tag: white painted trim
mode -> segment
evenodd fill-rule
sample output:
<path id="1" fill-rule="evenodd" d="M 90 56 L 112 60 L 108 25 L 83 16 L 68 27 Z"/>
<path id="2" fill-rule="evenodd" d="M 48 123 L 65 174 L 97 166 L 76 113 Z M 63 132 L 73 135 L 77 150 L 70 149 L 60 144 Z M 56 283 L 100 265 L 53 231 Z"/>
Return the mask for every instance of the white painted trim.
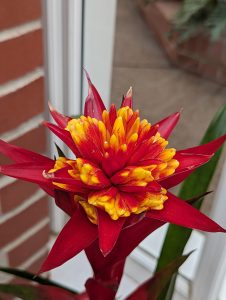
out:
<path id="1" fill-rule="evenodd" d="M 81 83 L 82 61 L 82 14 L 83 16 L 82 7 L 82 0 L 69 0 L 63 3 L 63 8 L 64 14 L 63 18 L 64 32 L 63 36 L 65 41 L 63 50 L 64 56 L 64 101 L 65 107 L 64 107 L 66 115 L 77 115 L 81 113 L 81 89 L 82 91 Z"/>
<path id="2" fill-rule="evenodd" d="M 226 271 L 226 238 L 225 234 L 221 233 L 217 233 L 211 234 L 210 233 L 206 235 L 206 241 L 198 269 L 197 275 L 193 283 L 192 292 L 192 296 L 191 300 L 203 299 L 208 300 L 212 300 L 218 298 L 222 280 Z M 211 217 L 219 223 L 220 223 L 222 227 L 226 228 L 226 207 L 225 203 L 226 187 L 226 161 L 225 161 L 218 187 L 212 212 Z M 226 294 L 225 297 L 226 300 Z"/>
<path id="3" fill-rule="evenodd" d="M 1 266 L 4 267 L 9 267 L 9 262 L 8 255 L 0 250 L 0 258 Z M 13 277 L 14 276 L 1 272 L 0 273 L 0 283 L 6 283 L 10 281 Z"/>
<path id="4" fill-rule="evenodd" d="M 41 20 L 35 20 L 30 22 L 24 23 L 15 27 L 12 27 L 8 29 L 2 30 L 0 33 L 0 42 L 2 42 L 15 38 L 20 37 L 20 36 L 31 32 L 37 30 L 41 28 Z"/>
<path id="5" fill-rule="evenodd" d="M 50 0 L 46 1 L 43 1 L 43 9 L 44 13 L 43 28 L 45 32 L 45 40 L 46 46 L 45 60 L 47 72 L 47 81 L 48 97 L 47 101 L 51 101 L 52 104 L 59 110 L 63 113 L 63 84 L 62 86 L 63 78 L 63 71 L 62 48 L 62 13 L 61 0 Z"/>
<path id="6" fill-rule="evenodd" d="M 33 71 L 26 74 L 25 75 L 14 80 L 9 81 L 6 83 L 0 85 L 0 97 L 2 97 L 6 95 L 14 92 L 26 86 L 36 80 L 44 76 L 43 68 L 41 68 L 39 67 Z"/>

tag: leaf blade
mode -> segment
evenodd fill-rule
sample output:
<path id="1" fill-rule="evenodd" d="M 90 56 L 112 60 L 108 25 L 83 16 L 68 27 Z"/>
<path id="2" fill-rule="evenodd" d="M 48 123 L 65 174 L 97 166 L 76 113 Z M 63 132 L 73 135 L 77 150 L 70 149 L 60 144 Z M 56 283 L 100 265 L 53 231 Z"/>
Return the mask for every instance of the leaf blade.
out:
<path id="1" fill-rule="evenodd" d="M 222 148 L 220 148 L 213 157 L 207 164 L 203 166 L 198 169 L 185 180 L 181 188 L 179 193 L 179 197 L 183 199 L 188 199 L 196 196 L 197 195 L 201 195 L 207 192 L 210 182 L 213 176 L 222 152 Z M 158 271 L 169 262 L 179 255 L 182 255 L 187 242 L 192 232 L 191 229 L 184 228 L 171 224 L 170 224 L 163 244 L 161 252 L 156 269 L 156 273 Z M 210 142 L 210 141 L 219 137 L 226 133 L 226 127 L 225 129 L 226 119 L 226 105 L 224 105 L 217 113 L 212 121 L 209 126 L 201 142 L 203 144 Z M 200 209 L 202 201 L 198 201 L 193 205 L 197 208 Z M 167 291 L 165 291 L 158 300 L 165 300 Z M 172 299 L 172 293 L 167 299 Z M 175 285 L 175 279 L 173 284 L 173 288 Z M 199 185 L 196 183 L 199 182 Z"/>
<path id="2" fill-rule="evenodd" d="M 192 253 L 193 251 L 188 254 L 183 256 L 180 256 L 175 259 L 155 274 L 152 278 L 148 280 L 132 293 L 126 300 L 137 300 L 135 299 L 144 300 L 157 300 L 158 297 L 170 279 L 171 277 L 177 270 L 186 260 Z"/>
<path id="3" fill-rule="evenodd" d="M 77 293 L 75 291 L 60 284 L 56 282 L 49 279 L 45 278 L 41 276 L 37 276 L 34 274 L 30 272 L 13 268 L 0 267 L 0 271 L 5 273 L 8 274 L 12 275 L 28 280 L 39 283 L 39 284 L 52 286 L 60 288 L 68 291 L 73 293 Z"/>
<path id="4" fill-rule="evenodd" d="M 49 300 L 53 299 L 64 300 L 73 300 L 80 299 L 79 294 L 78 296 L 58 287 L 38 285 L 24 284 L 0 284 L 0 292 L 7 294 L 13 295 L 20 298 L 20 299 L 27 300 L 38 300 L 42 299 Z"/>

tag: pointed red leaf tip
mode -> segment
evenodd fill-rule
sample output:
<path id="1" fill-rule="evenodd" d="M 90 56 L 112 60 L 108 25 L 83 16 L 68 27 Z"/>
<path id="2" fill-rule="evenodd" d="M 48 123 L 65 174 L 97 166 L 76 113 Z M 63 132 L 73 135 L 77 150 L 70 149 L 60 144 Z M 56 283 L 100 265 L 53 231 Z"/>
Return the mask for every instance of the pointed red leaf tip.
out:
<path id="1" fill-rule="evenodd" d="M 177 112 L 165 118 L 157 123 L 152 126 L 154 126 L 158 125 L 159 126 L 158 130 L 162 137 L 166 139 L 168 138 L 174 128 L 177 124 L 179 120 L 181 112 Z"/>
<path id="2" fill-rule="evenodd" d="M 99 240 L 99 246 L 101 251 L 104 256 L 106 256 L 111 252 L 113 248 L 116 243 L 120 233 L 125 222 L 125 218 L 120 218 L 117 220 L 112 220 L 107 213 L 101 210 L 98 210 L 98 220 Z"/>
<path id="3" fill-rule="evenodd" d="M 53 246 L 47 258 L 44 262 L 38 274 L 48 271 L 57 267 L 61 265 L 70 259 L 89 246 L 97 237 L 97 227 L 90 222 L 83 212 L 78 209 L 66 224 L 60 233 Z"/>
<path id="4" fill-rule="evenodd" d="M 221 146 L 225 141 L 226 139 L 226 134 L 218 138 L 211 141 L 211 142 L 194 147 L 182 150 L 177 151 L 177 153 L 183 153 L 198 154 L 209 155 L 213 155 Z"/>
<path id="5" fill-rule="evenodd" d="M 84 69 L 87 79 L 89 87 L 89 90 L 88 95 L 86 99 L 84 110 L 84 114 L 86 117 L 89 116 L 95 118 L 99 120 L 102 120 L 102 111 L 106 109 L 104 104 L 98 92 L 95 87 L 92 83 L 90 79 L 89 75 L 85 69 Z"/>
<path id="6" fill-rule="evenodd" d="M 131 109 L 133 108 L 133 104 L 132 91 L 132 87 L 130 87 L 126 95 L 123 99 L 121 105 L 121 107 L 125 107 L 127 106 L 131 108 Z"/>
<path id="7" fill-rule="evenodd" d="M 55 121 L 60 127 L 65 128 L 66 128 L 66 127 L 68 123 L 71 119 L 71 118 L 60 113 L 54 108 L 50 102 L 48 102 L 49 109 L 52 116 Z"/>
<path id="8" fill-rule="evenodd" d="M 67 145 L 76 156 L 79 156 L 80 154 L 69 132 L 69 131 L 66 130 L 56 125 L 49 122 L 44 121 L 43 124 L 44 125 L 50 129 L 53 133 Z"/>
<path id="9" fill-rule="evenodd" d="M 179 165 L 177 169 L 176 168 L 176 173 L 180 173 L 184 171 L 191 170 L 192 170 L 204 164 L 210 160 L 211 157 L 212 159 L 212 155 L 193 154 L 187 153 L 176 152 L 176 154 L 174 157 L 175 159 L 179 161 Z"/>
<path id="10" fill-rule="evenodd" d="M 46 163 L 50 163 L 50 165 L 53 161 L 50 158 L 25 149 L 19 147 L 8 143 L 2 140 L 0 140 L 0 153 L 1 153 L 6 156 L 13 160 L 15 162 L 21 163 L 24 162 L 33 162 Z"/>
<path id="11" fill-rule="evenodd" d="M 164 188 L 168 189 L 172 187 L 177 185 L 187 178 L 195 169 L 206 162 L 208 162 L 208 160 L 212 158 L 213 154 L 220 148 L 225 141 L 226 139 L 226 134 L 206 144 L 183 150 L 180 150 L 176 152 L 175 159 L 177 159 L 180 161 L 180 165 L 176 170 L 174 174 L 167 178 L 162 180 L 161 184 Z M 196 157 L 196 161 L 198 161 L 197 158 L 200 157 L 200 163 L 203 158 L 203 163 L 194 165 L 194 160 L 193 163 L 193 167 L 192 167 L 184 168 L 183 172 L 181 169 L 183 164 L 185 166 L 186 160 L 188 164 L 189 158 L 190 156 L 191 162 L 192 165 L 192 157 Z M 206 160 L 205 162 L 205 158 L 206 156 Z"/>
<path id="12" fill-rule="evenodd" d="M 178 198 L 174 195 L 168 192 L 168 199 L 164 205 L 164 209 L 157 211 L 151 210 L 145 215 L 149 218 L 171 223 L 181 226 L 193 229 L 196 229 L 209 232 L 226 232 L 226 230 L 219 225 L 201 212 L 184 201 Z"/>
<path id="13" fill-rule="evenodd" d="M 96 275 L 100 273 L 105 274 L 111 274 L 112 279 L 112 275 L 120 277 L 121 272 L 121 268 L 118 266 L 118 262 L 124 259 L 138 246 L 140 242 L 144 239 L 150 234 L 164 224 L 164 222 L 144 217 L 144 218 L 133 226 L 130 226 L 122 230 L 115 246 L 109 254 L 104 258 L 100 251 L 98 246 L 97 241 L 90 246 L 86 249 L 86 253 L 89 260 Z M 116 263 L 119 269 L 115 269 Z"/>

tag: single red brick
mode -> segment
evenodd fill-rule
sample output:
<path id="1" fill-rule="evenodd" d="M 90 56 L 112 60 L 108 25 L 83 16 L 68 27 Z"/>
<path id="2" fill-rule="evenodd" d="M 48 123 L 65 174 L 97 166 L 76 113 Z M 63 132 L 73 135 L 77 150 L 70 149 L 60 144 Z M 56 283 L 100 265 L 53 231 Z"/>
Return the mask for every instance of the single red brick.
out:
<path id="1" fill-rule="evenodd" d="M 213 64 L 200 64 L 199 67 L 199 72 L 202 76 L 206 78 L 213 79 L 213 80 L 216 79 L 217 72 L 218 70 L 218 66 Z"/>
<path id="2" fill-rule="evenodd" d="M 12 250 L 8 253 L 9 261 L 9 265 L 12 267 L 16 267 L 24 262 L 28 259 L 40 249 L 46 245 L 48 241 L 50 233 L 49 230 L 49 224 L 48 224 L 42 228 L 36 233 L 25 241 Z"/>
<path id="3" fill-rule="evenodd" d="M 15 208 L 24 202 L 24 201 L 38 190 L 38 186 L 29 182 L 27 182 L 20 180 L 18 180 L 6 186 L 0 190 L 0 201 L 1 213 L 5 213 Z"/>
<path id="4" fill-rule="evenodd" d="M 214 62 L 219 63 L 220 63 L 221 57 L 223 55 L 225 55 L 225 52 L 223 52 L 224 46 L 222 40 L 218 40 L 220 41 L 214 42 L 209 41 L 208 54 L 207 59 Z"/>
<path id="5" fill-rule="evenodd" d="M 37 67 L 43 65 L 43 58 L 42 35 L 42 29 L 36 30 L 12 39 L 4 41 L 0 43 L 0 64 L 1 68 L 0 75 L 0 83 L 15 79 L 33 70 Z"/>
<path id="6" fill-rule="evenodd" d="M 222 84 L 225 84 L 226 83 L 225 80 L 225 72 L 226 74 L 225 67 L 223 66 L 218 66 L 216 74 L 216 80 Z"/>
<path id="7" fill-rule="evenodd" d="M 223 65 L 226 70 L 226 54 L 225 56 L 226 50 L 226 39 L 222 37 L 222 47 L 223 47 L 220 59 L 221 64 Z"/>
<path id="8" fill-rule="evenodd" d="M 48 254 L 48 251 L 45 252 L 47 253 L 45 253 L 34 262 L 27 268 L 27 271 L 35 274 L 38 272 L 41 266 L 46 258 Z"/>
<path id="9" fill-rule="evenodd" d="M 191 57 L 186 56 L 181 54 L 179 54 L 177 58 L 177 63 L 178 61 L 179 66 L 187 70 L 189 70 L 193 72 L 197 72 L 198 70 L 199 65 L 199 61 L 198 61 L 195 59 Z"/>
<path id="10" fill-rule="evenodd" d="M 15 0 L 11 1 L 7 0 L 0 0 L 0 8 L 1 6 L 0 15 L 0 29 L 2 29 L 15 26 L 25 22 L 31 21 L 37 19 L 41 17 L 41 1 L 39 0 Z"/>
<path id="11" fill-rule="evenodd" d="M 200 34 L 200 36 L 197 36 L 196 39 L 195 51 L 202 61 L 206 60 L 208 63 L 208 53 L 210 45 L 210 41 L 208 37 L 205 35 Z M 191 52 L 192 54 L 192 50 L 191 48 Z M 194 52 L 194 49 L 193 50 Z"/>
<path id="12" fill-rule="evenodd" d="M 26 209 L 18 214 L 1 224 L 0 225 L 0 248 L 11 242 L 25 231 L 29 229 L 31 227 L 36 224 L 46 216 L 48 216 L 48 201 L 46 196 L 42 197 L 42 198 L 31 205 Z"/>
<path id="13" fill-rule="evenodd" d="M 10 142 L 11 144 L 39 153 L 44 153 L 46 150 L 46 129 L 43 125 L 39 125 L 38 127 L 11 141 Z M 12 163 L 12 160 L 1 154 L 0 155 L 0 165 Z"/>
<path id="14" fill-rule="evenodd" d="M 4 96 L 0 98 L 1 103 L 0 120 L 0 133 L 7 131 L 12 129 L 29 119 L 35 116 L 36 114 L 40 114 L 44 109 L 44 82 L 43 78 L 39 78 L 28 85 L 14 92 Z"/>
<path id="15" fill-rule="evenodd" d="M 226 70 L 224 70 L 224 72 L 222 76 L 223 76 L 221 83 L 223 83 L 225 86 L 226 82 Z"/>
<path id="16" fill-rule="evenodd" d="M 182 54 L 186 55 L 190 55 L 197 54 L 197 52 L 200 46 L 198 43 L 198 41 L 197 37 L 192 37 L 187 40 L 179 43 L 178 44 L 177 51 Z"/>
<path id="17" fill-rule="evenodd" d="M 37 127 L 16 139 L 12 141 L 12 143 L 20 147 L 23 147 L 30 150 L 40 153 L 44 152 L 46 149 L 46 127 L 42 124 Z"/>

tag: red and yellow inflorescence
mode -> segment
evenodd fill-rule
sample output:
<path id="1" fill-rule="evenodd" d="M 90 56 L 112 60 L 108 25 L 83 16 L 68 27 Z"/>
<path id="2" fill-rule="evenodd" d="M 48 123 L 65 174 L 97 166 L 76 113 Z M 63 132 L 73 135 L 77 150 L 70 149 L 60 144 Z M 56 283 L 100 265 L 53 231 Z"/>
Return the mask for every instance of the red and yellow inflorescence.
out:
<path id="1" fill-rule="evenodd" d="M 140 242 L 152 232 L 167 222 L 186 227 L 211 232 L 225 232 L 226 230 L 192 206 L 169 192 L 168 189 L 177 185 L 185 179 L 196 169 L 210 160 L 226 139 L 226 134 L 206 144 L 177 151 L 173 148 L 167 148 L 169 136 L 179 120 L 180 113 L 175 113 L 153 125 L 146 120 L 140 120 L 138 111 L 133 110 L 132 92 L 131 88 L 123 99 L 119 111 L 113 105 L 107 110 L 98 92 L 87 74 L 89 92 L 85 102 L 84 115 L 76 119 L 63 115 L 50 106 L 50 113 L 57 124 L 44 123 L 73 153 L 73 158 L 60 157 L 55 160 L 0 140 L 0 152 L 10 158 L 15 163 L 0 166 L 0 172 L 6 175 L 38 184 L 42 189 L 54 198 L 56 204 L 71 217 L 62 230 L 48 256 L 41 268 L 40 273 L 56 268 L 76 255 L 84 249 L 95 273 L 95 278 L 107 280 L 113 276 L 113 280 L 120 281 L 124 263 L 126 258 Z"/>
<path id="2" fill-rule="evenodd" d="M 158 210 L 162 210 L 167 199 L 166 190 L 158 183 L 163 179 L 173 174 L 180 163 L 174 158 L 176 151 L 174 148 L 166 148 L 169 142 L 162 137 L 158 131 L 158 126 L 153 126 L 146 120 L 140 120 L 138 111 L 134 111 L 127 106 L 120 108 L 117 112 L 114 105 L 111 105 L 110 111 L 104 110 L 102 114 L 102 120 L 98 120 L 94 118 L 82 116 L 77 119 L 71 119 L 67 125 L 66 130 L 70 132 L 71 136 L 80 155 L 76 160 L 72 160 L 61 157 L 57 159 L 54 168 L 49 170 L 49 174 L 63 170 L 67 172 L 67 176 L 74 180 L 74 184 L 78 189 L 78 193 L 73 198 L 82 205 L 90 220 L 97 225 L 97 215 L 95 207 L 105 210 L 114 221 L 121 217 L 129 217 L 131 213 L 138 214 L 151 209 Z M 69 191 L 74 191 L 73 180 L 68 183 L 62 182 L 53 182 L 56 186 Z"/>

